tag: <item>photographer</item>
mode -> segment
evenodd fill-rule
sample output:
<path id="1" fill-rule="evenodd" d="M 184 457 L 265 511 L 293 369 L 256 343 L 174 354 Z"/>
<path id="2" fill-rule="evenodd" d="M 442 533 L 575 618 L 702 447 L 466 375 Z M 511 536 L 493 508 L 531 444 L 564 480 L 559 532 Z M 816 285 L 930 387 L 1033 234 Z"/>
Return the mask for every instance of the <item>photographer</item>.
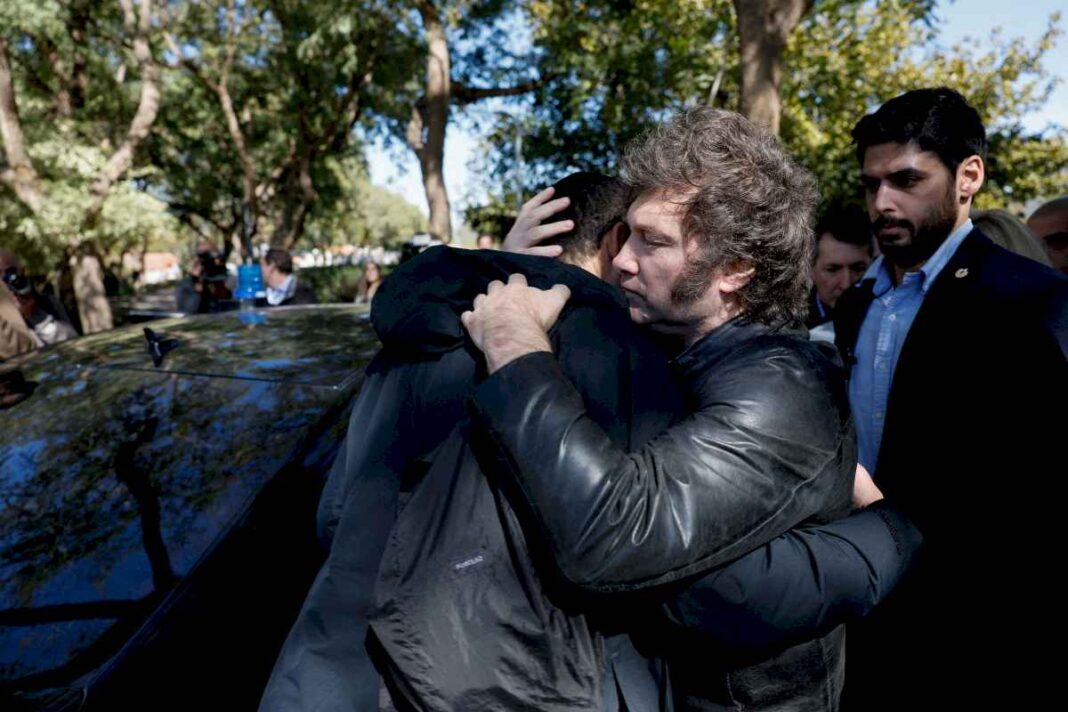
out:
<path id="1" fill-rule="evenodd" d="M 25 324 L 19 311 L 17 304 L 5 286 L 0 286 L 0 361 L 37 348 L 40 344 Z"/>
<path id="2" fill-rule="evenodd" d="M 226 284 L 227 272 L 225 261 L 212 242 L 202 239 L 198 244 L 189 271 L 189 275 L 178 284 L 176 292 L 177 311 L 185 313 L 206 313 L 215 311 L 218 303 L 232 298 L 232 293 Z"/>
<path id="3" fill-rule="evenodd" d="M 0 248 L 0 277 L 8 294 L 10 295 L 25 326 L 31 330 L 38 345 L 50 345 L 75 337 L 77 333 L 69 321 L 62 307 L 49 296 L 38 292 L 23 271 L 20 261 L 14 253 Z M 5 315 L 5 321 L 9 321 L 12 317 Z"/>

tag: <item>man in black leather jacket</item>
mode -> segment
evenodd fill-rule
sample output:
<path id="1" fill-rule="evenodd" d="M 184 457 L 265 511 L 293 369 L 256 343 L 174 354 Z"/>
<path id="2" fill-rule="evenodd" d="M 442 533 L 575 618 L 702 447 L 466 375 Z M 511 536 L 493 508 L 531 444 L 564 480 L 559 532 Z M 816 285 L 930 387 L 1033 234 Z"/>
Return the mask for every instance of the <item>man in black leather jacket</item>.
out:
<path id="1" fill-rule="evenodd" d="M 435 470 L 462 417 L 463 398 L 475 381 L 475 355 L 464 339 L 458 316 L 490 281 L 518 270 L 540 285 L 568 283 L 575 297 L 554 335 L 566 370 L 595 405 L 594 417 L 620 447 L 635 449 L 672 421 L 678 405 L 664 361 L 631 326 L 618 292 L 586 272 L 548 260 L 495 253 L 435 248 L 395 271 L 376 299 L 373 317 L 385 348 L 370 369 L 353 414 L 349 434 L 319 507 L 324 538 L 332 542 L 330 554 L 283 649 L 263 699 L 262 709 L 377 709 L 379 682 L 363 644 L 372 607 L 371 592 L 399 508 L 407 519 L 421 500 L 447 495 L 435 487 Z M 834 524 L 790 532 L 743 558 L 700 579 L 687 596 L 676 597 L 678 616 L 700 618 L 688 628 L 706 632 L 725 646 L 759 648 L 820 630 L 867 611 L 892 585 L 915 545 L 895 538 L 915 534 L 891 508 L 877 508 Z M 563 670 L 566 654 L 554 661 L 549 650 L 531 650 L 530 659 L 511 660 L 515 667 L 482 662 L 458 675 L 447 675 L 464 657 L 460 648 L 456 654 L 414 674 L 422 690 L 446 690 L 453 695 L 475 690 L 489 707 L 517 707 L 513 681 L 548 658 Z M 415 636 L 457 637 L 485 650 L 479 638 L 516 635 L 495 627 L 490 601 L 507 602 L 476 575 L 498 564 L 458 550 L 452 560 L 460 562 L 484 608 L 471 620 L 445 616 L 423 617 L 424 610 L 402 600 L 397 618 L 416 626 L 385 642 L 413 646 Z M 626 640 L 617 635 L 604 645 L 605 670 L 581 670 L 589 679 L 606 673 L 604 708 L 642 710 L 660 705 L 648 671 Z M 610 261 L 618 234 L 600 227 L 585 237 L 585 255 L 572 245 L 569 258 L 596 272 Z M 604 609 L 605 603 L 563 593 L 542 601 L 552 620 L 582 620 L 571 609 L 580 604 Z M 448 706 L 418 690 L 407 702 L 422 708 Z M 625 603 L 650 620 L 655 614 L 647 602 L 630 598 Z M 502 680 L 498 690 L 479 688 L 484 671 Z M 573 645 L 591 632 L 572 622 Z M 471 520 L 472 529 L 501 528 L 501 523 Z M 520 531 L 506 530 L 517 549 L 526 546 Z M 552 691 L 557 680 L 544 676 L 536 681 Z M 555 708 L 542 695 L 540 709 Z"/>
<path id="2" fill-rule="evenodd" d="M 791 161 L 778 143 L 737 114 L 704 108 L 682 113 L 627 150 L 623 166 L 625 178 L 639 193 L 626 218 L 632 234 L 615 260 L 632 319 L 679 338 L 685 347 L 675 361 L 688 399 L 688 416 L 632 454 L 614 445 L 588 413 L 586 404 L 560 369 L 547 334 L 567 297 L 567 289 L 532 290 L 518 274 L 506 285 L 493 283 L 462 318 L 493 375 L 475 390 L 475 409 L 528 506 L 546 533 L 554 557 L 571 581 L 597 591 L 627 591 L 680 581 L 743 554 L 804 522 L 831 521 L 848 512 L 857 453 L 841 365 L 795 329 L 804 319 L 815 181 Z M 840 627 L 823 636 L 762 655 L 726 655 L 714 664 L 682 634 L 668 657 L 678 706 L 685 709 L 835 710 L 843 682 L 844 632 Z M 692 619 L 677 605 L 673 616 L 683 630 Z"/>

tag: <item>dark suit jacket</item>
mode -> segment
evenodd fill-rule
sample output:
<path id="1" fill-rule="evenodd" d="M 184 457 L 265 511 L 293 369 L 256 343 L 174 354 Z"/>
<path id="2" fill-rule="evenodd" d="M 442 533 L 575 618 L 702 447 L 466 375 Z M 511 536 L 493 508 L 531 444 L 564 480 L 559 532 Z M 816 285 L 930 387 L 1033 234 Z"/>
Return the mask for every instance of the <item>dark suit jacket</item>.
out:
<path id="1" fill-rule="evenodd" d="M 310 286 L 303 283 L 298 280 L 296 290 L 292 296 L 282 302 L 283 306 L 294 305 L 302 305 L 317 304 L 318 302 L 314 289 Z"/>
<path id="2" fill-rule="evenodd" d="M 1060 566 L 1063 534 L 1059 527 L 1066 469 L 1064 441 L 1068 390 L 1068 280 L 1048 267 L 997 247 L 976 229 L 967 237 L 931 287 L 906 338 L 893 376 L 875 481 L 924 532 L 926 551 L 912 574 L 871 618 L 850 630 L 846 684 L 846 710 L 999 708 L 995 701 L 1013 700 L 1006 709 L 1034 709 L 1028 700 L 1055 688 L 1054 659 L 1033 640 L 1048 632 L 1061 613 L 1042 581 Z M 838 345 L 847 362 L 853 362 L 857 337 L 872 297 L 873 280 L 865 280 L 842 296 L 835 316 Z"/>

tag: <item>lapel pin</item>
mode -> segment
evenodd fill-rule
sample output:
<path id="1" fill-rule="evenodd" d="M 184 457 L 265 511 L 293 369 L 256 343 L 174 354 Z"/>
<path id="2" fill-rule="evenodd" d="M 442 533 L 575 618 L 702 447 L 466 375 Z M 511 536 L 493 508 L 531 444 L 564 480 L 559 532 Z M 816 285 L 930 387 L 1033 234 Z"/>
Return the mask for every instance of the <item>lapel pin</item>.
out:
<path id="1" fill-rule="evenodd" d="M 955 273 L 955 277 L 959 279 L 965 277 L 969 274 L 969 270 L 966 268 L 960 268 Z"/>

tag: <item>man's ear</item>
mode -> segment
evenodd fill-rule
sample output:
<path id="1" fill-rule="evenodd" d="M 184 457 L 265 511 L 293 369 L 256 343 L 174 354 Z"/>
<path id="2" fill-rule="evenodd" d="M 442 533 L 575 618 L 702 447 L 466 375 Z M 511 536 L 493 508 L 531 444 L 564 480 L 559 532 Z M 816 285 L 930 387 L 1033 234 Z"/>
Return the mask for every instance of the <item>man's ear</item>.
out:
<path id="1" fill-rule="evenodd" d="M 723 269 L 719 283 L 719 289 L 722 294 L 730 294 L 739 290 L 748 284 L 755 273 L 755 268 L 747 263 L 736 263 Z"/>
<path id="2" fill-rule="evenodd" d="M 972 155 L 961 163 L 957 171 L 956 179 L 958 194 L 962 204 L 972 199 L 982 186 L 985 176 L 985 166 L 982 158 L 977 155 Z"/>
<path id="3" fill-rule="evenodd" d="M 602 253 L 609 263 L 616 257 L 629 237 L 630 232 L 629 227 L 625 222 L 620 221 L 613 225 L 605 234 L 601 243 L 601 248 Z"/>

